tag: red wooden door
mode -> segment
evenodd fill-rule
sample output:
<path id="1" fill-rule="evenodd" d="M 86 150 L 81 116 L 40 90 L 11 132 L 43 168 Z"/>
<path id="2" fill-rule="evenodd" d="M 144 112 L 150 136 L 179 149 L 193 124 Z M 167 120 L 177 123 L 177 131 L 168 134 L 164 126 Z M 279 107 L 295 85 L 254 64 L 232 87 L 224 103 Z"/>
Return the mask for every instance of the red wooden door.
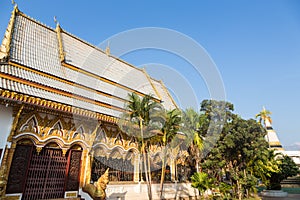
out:
<path id="1" fill-rule="evenodd" d="M 36 151 L 34 146 L 22 145 L 17 145 L 10 171 L 6 192 L 7 194 L 12 193 L 23 193 L 22 200 L 49 199 L 63 198 L 65 191 L 78 191 L 79 187 L 79 181 L 82 150 L 72 150 L 68 151 L 67 155 L 63 155 L 61 149 L 56 149 L 44 147 L 42 151 L 38 154 Z"/>
<path id="2" fill-rule="evenodd" d="M 77 191 L 79 188 L 80 169 L 81 163 L 81 157 L 82 151 L 80 150 L 70 150 L 69 155 L 67 170 L 66 175 L 67 175 L 66 180 L 66 185 L 65 190 L 68 191 Z"/>
<path id="3" fill-rule="evenodd" d="M 62 151 L 59 149 L 55 149 L 45 148 L 38 154 L 34 151 L 31 158 L 30 164 L 28 170 L 26 183 L 22 198 L 24 200 L 43 199 L 47 199 L 64 198 L 64 191 L 66 176 L 66 172 L 67 160 L 66 156 L 62 156 Z"/>

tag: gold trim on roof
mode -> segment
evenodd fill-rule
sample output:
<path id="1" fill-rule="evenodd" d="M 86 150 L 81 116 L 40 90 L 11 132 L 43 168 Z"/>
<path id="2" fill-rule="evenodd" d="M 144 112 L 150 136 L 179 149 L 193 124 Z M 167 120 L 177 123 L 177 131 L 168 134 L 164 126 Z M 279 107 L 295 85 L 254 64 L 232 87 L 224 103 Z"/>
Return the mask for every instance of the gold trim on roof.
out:
<path id="1" fill-rule="evenodd" d="M 62 28 L 62 32 L 65 34 L 66 34 L 71 37 L 89 46 L 102 53 L 106 54 L 105 50 L 102 49 L 97 46 L 94 45 L 84 40 L 83 39 L 76 36 L 63 29 Z M 111 54 L 109 54 L 109 58 L 110 57 L 116 60 L 117 61 L 121 62 L 127 65 L 128 66 L 140 71 L 143 70 L 139 68 L 119 58 Z"/>
<path id="2" fill-rule="evenodd" d="M 64 62 L 65 58 L 65 53 L 63 47 L 62 39 L 61 36 L 61 32 L 62 30 L 58 22 L 56 28 L 56 30 L 55 28 L 57 34 L 58 46 L 59 48 L 60 62 Z"/>
<path id="3" fill-rule="evenodd" d="M 141 96 L 143 96 L 148 95 L 133 89 L 121 84 L 95 74 L 91 72 L 85 70 L 80 67 L 78 67 L 64 61 L 63 63 L 62 61 L 62 65 L 78 72 L 80 72 L 89 76 L 91 76 L 121 88 L 126 90 L 130 92 L 133 92 Z M 105 49 L 105 51 L 94 45 L 70 33 L 63 29 L 61 29 L 61 32 L 89 46 L 100 52 L 105 54 L 114 59 L 116 60 L 114 61 L 118 61 L 136 70 L 143 71 L 143 70 L 111 54 L 110 53 L 110 45 L 109 48 L 109 53 L 108 55 Z M 161 100 L 155 97 L 152 97 L 154 101 L 158 102 L 162 101 Z"/>
<path id="4" fill-rule="evenodd" d="M 15 5 L 13 10 L 11 16 L 9 23 L 4 36 L 0 49 L 0 59 L 2 59 L 9 56 L 10 46 L 12 35 L 15 19 L 16 14 L 19 12 L 17 5 Z"/>
<path id="5" fill-rule="evenodd" d="M 113 123 L 117 123 L 118 119 L 114 117 L 107 115 L 79 108 L 68 105 L 55 102 L 48 100 L 35 97 L 18 93 L 7 90 L 1 90 L 0 88 L 0 97 L 22 102 L 35 105 L 40 106 L 51 109 L 72 113 L 77 115 L 81 115 L 86 117 L 95 118 L 99 120 L 100 120 Z"/>
<path id="6" fill-rule="evenodd" d="M 115 86 L 121 88 L 130 92 L 133 92 L 141 96 L 145 96 L 145 94 L 141 92 L 128 87 L 128 86 L 123 85 L 119 83 L 100 76 L 91 72 L 85 70 L 81 68 L 75 66 L 71 64 L 65 62 L 61 62 L 62 66 L 67 67 L 70 69 L 71 69 L 78 72 L 89 76 L 105 82 Z M 154 97 L 153 96 L 153 100 L 157 102 L 160 102 L 160 100 Z"/>
<path id="7" fill-rule="evenodd" d="M 30 72 L 33 73 L 43 76 L 44 76 L 51 79 L 62 82 L 66 84 L 68 84 L 72 86 L 78 87 L 82 89 L 87 90 L 91 92 L 115 99 L 120 101 L 127 102 L 129 101 L 127 100 L 122 98 L 111 94 L 107 93 L 91 88 L 88 87 L 77 83 L 72 82 L 68 80 L 63 79 L 55 77 L 55 76 L 48 74 L 45 73 L 40 71 L 34 70 L 30 68 L 24 66 L 11 61 L 9 61 L 8 64 Z"/>
<path id="8" fill-rule="evenodd" d="M 274 146 L 272 145 L 276 146 L 280 146 L 279 145 L 281 146 L 281 143 L 278 141 L 272 141 L 268 143 L 271 145 L 269 146 Z"/>
<path id="9" fill-rule="evenodd" d="M 19 10 L 18 9 L 18 13 L 16 13 L 20 16 L 24 17 L 29 20 L 33 22 L 34 23 L 36 23 L 45 28 L 52 31 L 55 31 L 53 28 L 37 20 L 33 18 L 32 18 Z"/>
<path id="10" fill-rule="evenodd" d="M 113 109 L 122 112 L 127 111 L 123 108 L 111 105 L 107 103 L 102 102 L 95 100 L 89 98 L 83 97 L 79 95 L 68 92 L 42 85 L 26 80 L 16 77 L 0 72 L 1 77 L 9 80 L 27 85 L 40 89 L 57 94 L 58 94 L 72 98 L 93 104 L 111 109 Z"/>
<path id="11" fill-rule="evenodd" d="M 163 89 L 167 94 L 169 98 L 170 98 L 174 106 L 178 109 L 179 108 L 174 100 L 167 89 L 166 88 L 162 80 L 158 81 L 161 83 Z"/>
<path id="12" fill-rule="evenodd" d="M 126 90 L 130 92 L 134 92 L 140 95 L 140 96 L 144 96 L 147 95 L 143 93 L 134 89 L 111 80 L 100 76 L 93 73 L 85 70 L 81 68 L 68 63 L 66 63 L 65 58 L 66 53 L 64 52 L 62 39 L 61 34 L 63 33 L 68 35 L 82 42 L 103 53 L 106 53 L 103 50 L 69 33 L 62 29 L 58 23 L 56 29 L 54 29 L 44 24 L 37 20 L 30 17 L 18 10 L 17 6 L 15 6 L 14 10 L 13 10 L 10 22 L 7 28 L 7 30 L 5 36 L 9 34 L 9 44 L 7 41 L 7 37 L 5 37 L 1 46 L 0 53 L 0 59 L 4 58 L 4 57 L 8 56 L 9 51 L 10 50 L 4 47 L 6 46 L 10 47 L 10 41 L 12 36 L 14 20 L 17 14 L 18 15 L 24 17 L 29 20 L 40 25 L 41 26 L 57 33 L 58 44 L 59 52 L 60 59 L 62 66 L 67 67 L 78 72 L 94 77 L 98 79 Z M 136 67 L 118 58 L 111 55 L 108 55 L 111 57 L 116 60 L 125 64 L 137 70 L 143 70 L 141 69 Z M 154 97 L 153 98 L 156 102 L 160 102 L 159 98 Z M 5 44 L 4 46 L 2 45 Z M 3 50 L 4 52 L 1 51 Z"/>
<path id="13" fill-rule="evenodd" d="M 160 100 L 162 100 L 161 96 L 156 88 L 152 82 L 150 77 L 144 68 L 143 70 L 142 70 L 145 75 L 150 83 L 153 89 Z"/>
<path id="14" fill-rule="evenodd" d="M 30 17 L 18 10 L 17 6 L 15 6 L 14 10 L 13 10 L 10 22 L 7 28 L 7 32 L 5 36 L 10 36 L 4 38 L 1 48 L 1 50 L 7 51 L 7 53 L 2 53 L 4 52 L 0 51 L 0 59 L 6 57 L 4 56 L 9 56 L 9 49 L 4 47 L 6 46 L 10 47 L 10 41 L 13 33 L 12 33 L 14 29 L 14 24 L 16 16 L 21 16 L 50 30 L 57 33 L 58 44 L 60 60 L 62 65 L 78 72 L 80 72 L 106 82 L 117 87 L 124 89 L 130 92 L 134 92 L 140 95 L 140 96 L 144 96 L 147 95 L 142 92 L 116 82 L 101 76 L 97 75 L 92 72 L 87 71 L 79 67 L 74 66 L 68 63 L 66 63 L 65 58 L 65 53 L 63 47 L 62 36 L 61 38 L 63 32 L 73 37 L 82 42 L 83 42 L 104 53 L 103 50 L 100 49 L 94 46 L 71 34 L 67 33 L 57 24 L 56 30 Z M 124 63 L 128 66 L 129 66 L 137 70 L 142 70 L 120 59 L 113 56 L 110 57 L 112 57 L 117 61 Z M 111 96 L 108 94 L 100 92 L 102 96 L 103 95 L 123 101 L 128 101 L 125 99 L 113 96 Z M 75 83 L 70 83 L 72 82 L 62 79 L 57 78 L 55 79 L 63 82 L 67 82 L 75 85 Z M 153 97 L 153 101 L 159 102 L 162 100 L 155 97 Z M 33 70 L 35 73 L 39 73 L 39 71 Z M 111 105 L 107 105 L 108 108 L 111 108 Z M 117 109 L 123 110 L 123 108 L 119 108 Z M 16 65 L 20 65 L 17 63 L 13 64 Z M 27 68 L 25 65 L 23 68 Z M 27 81 L 31 83 L 33 82 L 29 81 Z M 11 63 L 9 60 L 8 58 L 9 63 Z M 20 66 L 22 66 L 21 63 Z"/>

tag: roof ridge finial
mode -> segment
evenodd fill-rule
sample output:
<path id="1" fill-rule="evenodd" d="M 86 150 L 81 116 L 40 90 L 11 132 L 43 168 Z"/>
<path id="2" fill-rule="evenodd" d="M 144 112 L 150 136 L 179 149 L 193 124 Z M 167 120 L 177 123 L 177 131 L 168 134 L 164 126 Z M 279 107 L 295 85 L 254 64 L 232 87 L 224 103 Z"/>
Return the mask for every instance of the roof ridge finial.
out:
<path id="1" fill-rule="evenodd" d="M 11 0 L 11 2 L 14 7 L 14 12 L 18 12 L 18 6 L 16 2 L 14 1 L 16 0 Z"/>
<path id="2" fill-rule="evenodd" d="M 110 54 L 110 42 L 108 40 L 107 46 L 105 50 L 106 55 L 109 56 Z"/>
<path id="3" fill-rule="evenodd" d="M 60 26 L 60 25 L 58 21 L 56 16 L 54 16 L 54 24 L 55 22 L 56 26 Z"/>

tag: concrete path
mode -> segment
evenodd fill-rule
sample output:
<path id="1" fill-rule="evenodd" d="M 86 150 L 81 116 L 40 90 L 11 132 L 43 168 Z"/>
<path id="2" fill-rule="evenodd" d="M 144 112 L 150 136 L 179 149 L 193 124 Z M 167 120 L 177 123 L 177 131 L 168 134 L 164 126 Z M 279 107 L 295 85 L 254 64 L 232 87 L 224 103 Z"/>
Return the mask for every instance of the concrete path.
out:
<path id="1" fill-rule="evenodd" d="M 300 200 L 300 194 L 289 194 L 288 197 L 283 197 L 285 198 L 281 197 L 263 197 L 262 200 Z"/>

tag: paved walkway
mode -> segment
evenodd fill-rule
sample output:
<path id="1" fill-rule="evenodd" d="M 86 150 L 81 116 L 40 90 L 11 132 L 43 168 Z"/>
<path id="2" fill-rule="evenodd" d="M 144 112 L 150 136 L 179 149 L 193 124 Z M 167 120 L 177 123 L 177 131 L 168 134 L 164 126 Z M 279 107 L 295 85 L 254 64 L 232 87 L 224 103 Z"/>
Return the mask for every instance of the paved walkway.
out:
<path id="1" fill-rule="evenodd" d="M 281 197 L 263 197 L 262 200 L 300 200 L 300 194 L 289 194 L 288 197 L 283 197 L 285 198 Z"/>

